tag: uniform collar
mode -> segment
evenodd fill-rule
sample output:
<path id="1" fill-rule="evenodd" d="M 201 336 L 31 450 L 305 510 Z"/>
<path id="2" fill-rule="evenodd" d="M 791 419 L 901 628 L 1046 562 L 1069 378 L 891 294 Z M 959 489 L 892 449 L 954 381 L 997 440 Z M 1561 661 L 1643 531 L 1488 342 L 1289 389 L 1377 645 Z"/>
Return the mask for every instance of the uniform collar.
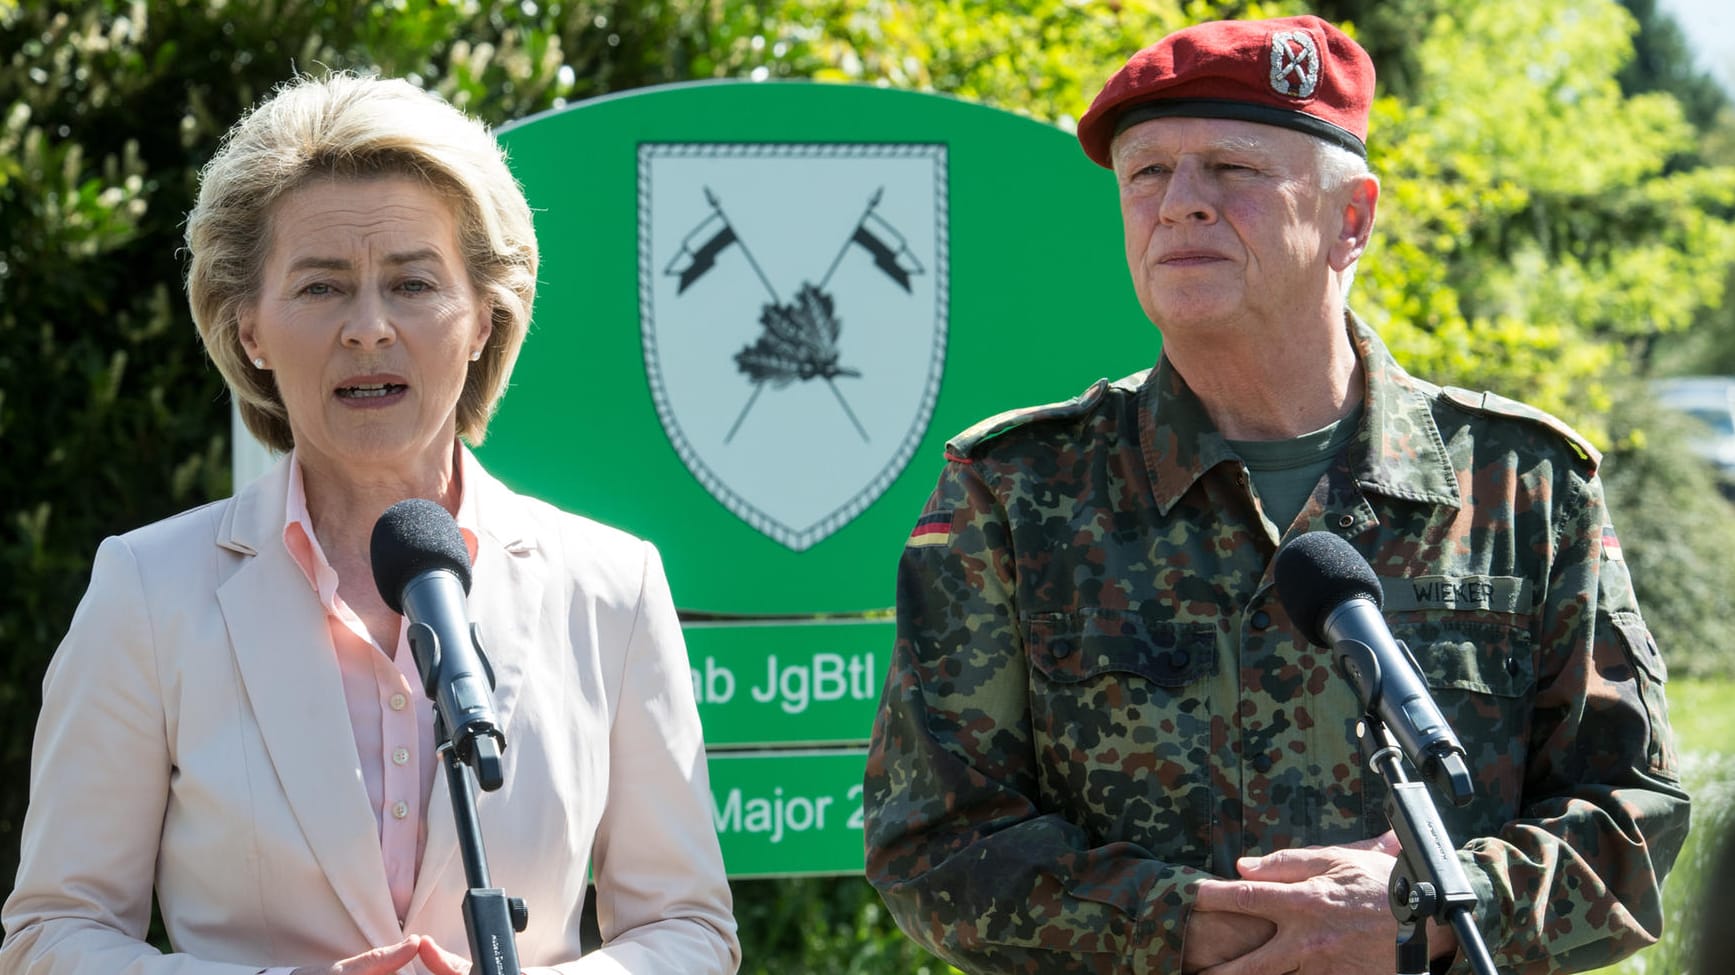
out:
<path id="1" fill-rule="evenodd" d="M 1431 399 L 1437 388 L 1414 378 L 1400 367 L 1373 330 L 1354 316 L 1349 317 L 1351 336 L 1362 362 L 1367 382 L 1362 428 L 1350 450 L 1351 474 L 1363 490 L 1391 497 L 1455 508 L 1461 506 L 1461 492 L 1455 469 L 1434 418 Z"/>
<path id="2" fill-rule="evenodd" d="M 1353 314 L 1346 314 L 1346 323 L 1365 378 L 1364 407 L 1359 431 L 1347 449 L 1350 474 L 1362 490 L 1399 498 L 1456 507 L 1461 503 L 1458 483 L 1430 407 L 1428 393 L 1432 388 L 1410 376 L 1398 365 L 1374 331 Z M 1164 355 L 1140 391 L 1140 438 L 1152 484 L 1153 498 L 1159 512 L 1166 515 L 1207 471 L 1225 462 L 1239 461 L 1194 393 Z"/>

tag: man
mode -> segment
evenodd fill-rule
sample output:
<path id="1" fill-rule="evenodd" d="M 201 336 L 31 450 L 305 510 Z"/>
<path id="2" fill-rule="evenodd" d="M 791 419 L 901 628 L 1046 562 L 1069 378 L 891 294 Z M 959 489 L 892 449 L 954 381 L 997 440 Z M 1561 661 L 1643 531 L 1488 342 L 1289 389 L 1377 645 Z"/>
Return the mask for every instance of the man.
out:
<path id="1" fill-rule="evenodd" d="M 1381 188 L 1364 163 L 1373 70 L 1366 52 L 1325 21 L 1306 18 L 1197 25 L 1136 54 L 1107 84 L 1078 126 L 1086 155 L 1116 172 L 1134 289 L 1164 339 L 1157 367 L 1058 404 L 996 417 L 961 435 L 900 562 L 897 642 L 869 757 L 865 796 L 868 872 L 905 932 L 969 972 L 1391 973 L 1397 929 L 1385 892 L 1398 847 L 1383 813 L 1384 785 L 1359 756 L 1352 728 L 1362 709 L 1329 657 L 1297 632 L 1273 590 L 1272 559 L 1284 539 L 1319 529 L 1347 538 L 1380 576 L 1391 630 L 1410 647 L 1468 752 L 1477 794 L 1464 809 L 1438 803 L 1480 902 L 1475 919 L 1501 971 L 1542 972 L 1597 968 L 1655 940 L 1662 926 L 1658 888 L 1684 837 L 1688 818 L 1663 697 L 1664 665 L 1639 613 L 1596 477 L 1598 454 L 1559 421 L 1498 396 L 1437 387 L 1407 375 L 1344 302 L 1353 268 L 1368 244 Z M 1433 929 L 1435 968 L 1467 967 L 1450 928 Z"/>

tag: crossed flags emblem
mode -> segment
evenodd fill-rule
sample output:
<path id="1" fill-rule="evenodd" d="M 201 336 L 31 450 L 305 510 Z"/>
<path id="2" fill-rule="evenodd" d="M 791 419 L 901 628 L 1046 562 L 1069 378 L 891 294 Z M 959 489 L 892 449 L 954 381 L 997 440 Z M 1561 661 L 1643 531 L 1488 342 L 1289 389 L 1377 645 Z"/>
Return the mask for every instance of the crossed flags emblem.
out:
<path id="1" fill-rule="evenodd" d="M 842 324 L 836 313 L 835 299 L 825 288 L 853 247 L 859 247 L 871 257 L 875 267 L 907 293 L 912 291 L 910 278 L 926 271 L 912 254 L 903 235 L 876 212 L 885 188 L 876 189 L 850 235 L 843 241 L 826 272 L 817 285 L 804 281 L 792 300 L 786 304 L 728 218 L 718 197 L 708 186 L 702 191 L 711 212 L 683 238 L 680 247 L 664 269 L 664 275 L 677 278 L 676 296 L 680 296 L 716 267 L 719 256 L 731 247 L 738 247 L 771 299 L 763 305 L 759 317 L 762 333 L 733 356 L 738 369 L 753 384 L 754 390 L 723 440 L 729 444 L 768 383 L 778 389 L 797 381 L 824 380 L 864 443 L 870 438 L 834 380 L 860 377 L 859 371 L 841 366 L 838 345 Z"/>

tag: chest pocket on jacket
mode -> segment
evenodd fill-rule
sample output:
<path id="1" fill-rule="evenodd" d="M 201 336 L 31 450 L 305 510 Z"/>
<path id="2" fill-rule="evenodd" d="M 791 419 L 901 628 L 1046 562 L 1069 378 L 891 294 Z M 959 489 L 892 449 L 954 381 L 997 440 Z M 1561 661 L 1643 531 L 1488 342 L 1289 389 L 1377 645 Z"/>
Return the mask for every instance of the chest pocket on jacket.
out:
<path id="1" fill-rule="evenodd" d="M 1037 613 L 1020 621 L 1030 665 L 1032 734 L 1039 762 L 1044 809 L 1062 811 L 1069 820 L 1087 829 L 1097 842 L 1128 841 L 1161 853 L 1166 860 L 1203 866 L 1208 862 L 1212 810 L 1210 712 L 1202 681 L 1217 671 L 1215 628 L 1212 624 L 1154 622 L 1134 613 L 1101 610 L 1078 613 Z"/>
<path id="2" fill-rule="evenodd" d="M 1477 835 L 1493 835 L 1500 826 L 1516 816 L 1522 799 L 1535 677 L 1531 635 L 1527 629 L 1487 622 L 1456 619 L 1447 616 L 1392 624 L 1392 633 L 1410 648 L 1442 713 L 1464 747 L 1475 790 L 1471 803 L 1461 809 L 1436 796 L 1436 803 L 1456 844 Z"/>

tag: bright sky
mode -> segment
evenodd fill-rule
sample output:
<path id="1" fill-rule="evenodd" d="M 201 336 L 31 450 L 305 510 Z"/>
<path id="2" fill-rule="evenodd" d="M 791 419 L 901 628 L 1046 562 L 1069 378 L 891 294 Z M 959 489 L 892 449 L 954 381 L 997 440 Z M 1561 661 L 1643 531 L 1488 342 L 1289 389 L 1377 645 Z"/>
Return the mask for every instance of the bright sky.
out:
<path id="1" fill-rule="evenodd" d="M 1674 15 L 1695 51 L 1698 64 L 1722 82 L 1725 88 L 1735 94 L 1735 4 L 1727 0 L 1659 0 L 1659 5 Z"/>

